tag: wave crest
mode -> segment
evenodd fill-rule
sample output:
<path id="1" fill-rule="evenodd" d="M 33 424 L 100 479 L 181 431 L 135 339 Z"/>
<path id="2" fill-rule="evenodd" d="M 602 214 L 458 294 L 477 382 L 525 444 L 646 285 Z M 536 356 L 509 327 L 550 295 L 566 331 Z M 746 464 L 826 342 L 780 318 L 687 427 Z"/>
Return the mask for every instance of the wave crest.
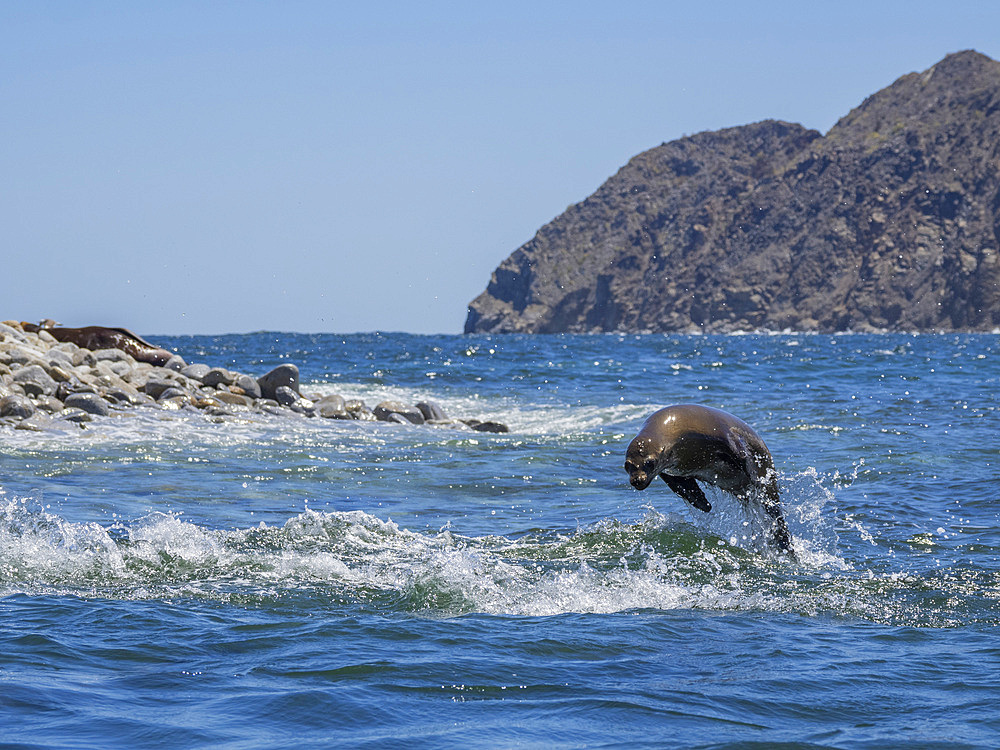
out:
<path id="1" fill-rule="evenodd" d="M 967 610 L 998 584 L 969 571 L 940 571 L 929 575 L 855 572 L 843 561 L 804 538 L 798 565 L 780 561 L 685 522 L 650 511 L 635 524 L 608 519 L 574 531 L 534 533 L 513 539 L 500 536 L 468 537 L 444 529 L 436 533 L 416 533 L 362 511 L 324 512 L 305 510 L 279 525 L 229 530 L 209 529 L 170 514 L 154 513 L 135 521 L 110 525 L 71 522 L 26 499 L 9 499 L 0 504 L 0 591 L 8 595 L 57 593 L 127 599 L 193 597 L 233 601 L 279 601 L 308 594 L 309 606 L 327 607 L 345 603 L 424 616 L 445 617 L 476 613 L 510 616 L 547 616 L 568 613 L 604 613 L 648 609 L 738 610 L 860 617 L 877 622 L 940 625 L 969 620 Z M 997 620 L 994 601 L 989 601 L 983 616 Z"/>

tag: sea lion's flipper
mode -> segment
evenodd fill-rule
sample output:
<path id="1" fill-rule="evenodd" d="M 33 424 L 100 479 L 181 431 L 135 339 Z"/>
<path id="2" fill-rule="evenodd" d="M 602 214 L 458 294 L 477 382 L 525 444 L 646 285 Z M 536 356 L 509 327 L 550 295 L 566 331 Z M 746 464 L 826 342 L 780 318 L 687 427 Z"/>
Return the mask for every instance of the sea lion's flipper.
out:
<path id="1" fill-rule="evenodd" d="M 770 546 L 789 556 L 794 560 L 795 554 L 792 546 L 790 533 L 779 503 L 769 498 L 762 503 L 763 509 L 773 522 L 769 537 Z"/>
<path id="2" fill-rule="evenodd" d="M 711 509 L 711 505 L 694 478 L 669 475 L 661 472 L 660 476 L 668 486 L 672 490 L 682 498 L 694 507 L 704 512 L 709 512 Z"/>

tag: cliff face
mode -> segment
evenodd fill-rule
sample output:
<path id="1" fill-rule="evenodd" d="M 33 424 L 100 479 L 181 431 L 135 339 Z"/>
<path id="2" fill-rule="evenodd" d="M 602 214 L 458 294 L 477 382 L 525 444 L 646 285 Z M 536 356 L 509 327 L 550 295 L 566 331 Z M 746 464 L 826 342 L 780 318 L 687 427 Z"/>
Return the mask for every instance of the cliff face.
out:
<path id="1" fill-rule="evenodd" d="M 470 304 L 465 332 L 727 331 L 755 329 L 835 330 L 993 330 L 1000 320 L 1000 63 L 968 50 L 951 55 L 923 73 L 910 73 L 861 103 L 824 136 L 795 124 L 769 121 L 686 137 L 639 154 L 590 196 L 549 223 L 496 269 L 486 290 Z"/>

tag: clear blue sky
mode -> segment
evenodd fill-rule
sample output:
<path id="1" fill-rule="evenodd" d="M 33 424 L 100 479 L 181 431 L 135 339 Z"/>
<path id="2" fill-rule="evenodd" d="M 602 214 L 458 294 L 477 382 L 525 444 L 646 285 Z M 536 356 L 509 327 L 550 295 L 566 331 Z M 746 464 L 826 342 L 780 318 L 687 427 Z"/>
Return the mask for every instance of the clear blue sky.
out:
<path id="1" fill-rule="evenodd" d="M 468 302 L 484 289 L 494 268 L 547 221 L 588 195 L 637 152 L 694 132 L 778 117 L 824 131 L 865 98 L 907 72 L 926 69 L 950 52 L 971 48 L 1000 59 L 1000 3 L 990 2 L 572 2 L 249 2 L 61 2 L 0 0 L 0 274 L 0 319 L 56 319 L 68 325 L 123 325 L 142 333 L 216 333 L 260 330 L 461 332 Z"/>

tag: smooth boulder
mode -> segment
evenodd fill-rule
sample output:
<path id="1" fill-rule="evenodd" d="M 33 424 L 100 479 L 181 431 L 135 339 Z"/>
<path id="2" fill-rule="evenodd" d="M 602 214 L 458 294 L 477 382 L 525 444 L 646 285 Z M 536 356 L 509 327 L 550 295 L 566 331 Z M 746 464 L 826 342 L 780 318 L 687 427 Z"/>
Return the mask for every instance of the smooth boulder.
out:
<path id="1" fill-rule="evenodd" d="M 361 421 L 374 421 L 377 419 L 372 410 L 368 408 L 364 401 L 360 399 L 350 399 L 345 401 L 345 409 L 351 417 L 353 419 Z"/>
<path id="2" fill-rule="evenodd" d="M 14 373 L 12 381 L 20 386 L 28 396 L 48 395 L 54 395 L 57 388 L 57 382 L 39 365 L 29 365 L 19 369 Z"/>
<path id="3" fill-rule="evenodd" d="M 340 419 L 350 419 L 352 418 L 346 407 L 345 399 L 341 396 L 336 394 L 332 394 L 319 399 L 314 403 L 318 415 L 325 418 Z"/>
<path id="4" fill-rule="evenodd" d="M 257 379 L 257 383 L 260 388 L 261 397 L 277 401 L 276 394 L 278 388 L 286 387 L 299 394 L 299 370 L 297 366 L 289 363 L 280 365 Z"/>
<path id="5" fill-rule="evenodd" d="M 282 385 L 275 388 L 274 399 L 279 405 L 286 406 L 290 406 L 296 402 L 299 398 L 299 396 L 291 387 L 284 385 Z"/>
<path id="6" fill-rule="evenodd" d="M 416 407 L 421 413 L 426 421 L 438 421 L 442 422 L 447 420 L 448 418 L 441 406 L 435 402 L 427 402 L 423 401 L 417 403 Z"/>
<path id="7" fill-rule="evenodd" d="M 18 419 L 25 419 L 35 413 L 36 409 L 31 400 L 20 394 L 10 394 L 0 398 L 0 417 L 12 417 Z"/>
<path id="8" fill-rule="evenodd" d="M 494 421 L 483 421 L 475 419 L 461 420 L 473 430 L 478 432 L 497 433 L 509 433 L 509 428 L 506 424 Z"/>
<path id="9" fill-rule="evenodd" d="M 164 392 L 177 386 L 176 382 L 172 380 L 160 377 L 152 377 L 142 386 L 142 391 L 153 398 L 159 400 Z"/>
<path id="10" fill-rule="evenodd" d="M 262 392 L 257 380 L 246 374 L 237 374 L 233 385 L 243 391 L 243 394 L 252 399 L 258 399 L 262 397 Z"/>
<path id="11" fill-rule="evenodd" d="M 63 403 L 65 408 L 69 409 L 74 408 L 80 409 L 90 414 L 102 416 L 108 416 L 110 413 L 110 408 L 108 402 L 95 393 L 80 392 L 69 394 Z"/>
<path id="12" fill-rule="evenodd" d="M 382 421 L 399 421 L 396 419 L 391 419 L 392 415 L 399 415 L 412 424 L 422 424 L 426 421 L 420 410 L 413 406 L 397 401 L 387 400 L 378 404 L 373 410 L 376 418 Z"/>
<path id="13" fill-rule="evenodd" d="M 181 374 L 190 379 L 202 382 L 207 373 L 212 369 L 208 365 L 197 363 L 195 364 L 188 365 L 180 371 Z"/>
<path id="14" fill-rule="evenodd" d="M 209 387 L 217 388 L 221 385 L 229 386 L 235 382 L 235 375 L 224 368 L 219 367 L 215 367 L 208 370 L 201 379 L 202 384 Z"/>

